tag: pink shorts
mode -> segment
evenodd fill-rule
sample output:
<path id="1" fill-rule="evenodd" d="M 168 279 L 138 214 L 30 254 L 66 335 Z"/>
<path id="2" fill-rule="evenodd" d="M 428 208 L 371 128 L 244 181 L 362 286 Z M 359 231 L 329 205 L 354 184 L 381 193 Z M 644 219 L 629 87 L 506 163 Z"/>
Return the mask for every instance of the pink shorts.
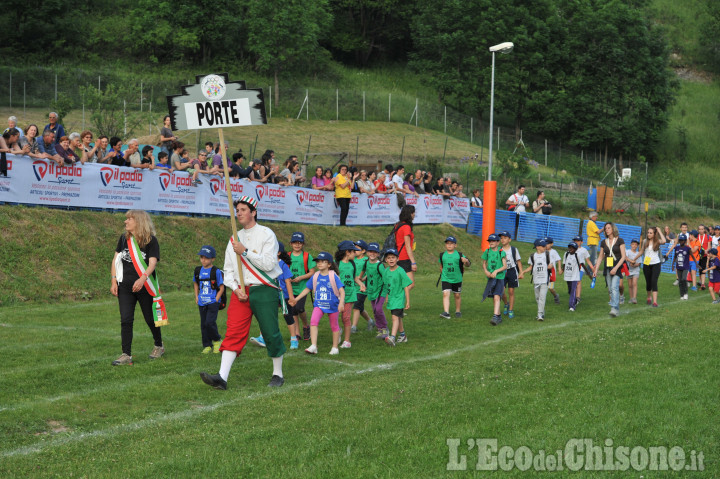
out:
<path id="1" fill-rule="evenodd" d="M 338 322 L 339 312 L 331 313 L 324 313 L 320 308 L 314 307 L 312 312 L 310 326 L 318 326 L 321 319 L 324 314 L 328 314 L 331 331 L 336 332 L 340 330 Z"/>

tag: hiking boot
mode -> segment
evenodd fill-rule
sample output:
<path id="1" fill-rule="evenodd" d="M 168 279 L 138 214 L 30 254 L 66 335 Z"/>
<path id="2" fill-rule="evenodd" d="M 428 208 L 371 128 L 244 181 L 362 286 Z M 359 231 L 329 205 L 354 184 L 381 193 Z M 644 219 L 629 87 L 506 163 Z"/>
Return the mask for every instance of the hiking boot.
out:
<path id="1" fill-rule="evenodd" d="M 262 336 L 257 336 L 259 337 L 251 337 L 250 340 L 251 343 L 259 347 L 265 348 L 266 346 L 265 342 Z"/>
<path id="2" fill-rule="evenodd" d="M 371 331 L 374 329 L 375 325 L 375 321 L 371 319 L 370 319 L 367 324 L 367 331 Z"/>
<path id="3" fill-rule="evenodd" d="M 462 313 L 460 311 L 456 311 L 455 316 L 455 318 L 460 318 L 462 317 Z"/>
<path id="4" fill-rule="evenodd" d="M 441 318 L 446 319 L 450 319 L 451 317 L 449 313 L 447 312 L 442 312 L 440 315 Z"/>
<path id="5" fill-rule="evenodd" d="M 227 390 L 227 383 L 219 374 L 211 375 L 201 371 L 200 375 L 203 382 L 217 389 L 222 390 Z"/>
<path id="6" fill-rule="evenodd" d="M 163 356 L 163 355 L 165 351 L 163 346 L 154 346 L 154 347 L 150 354 L 149 353 L 149 358 L 155 360 L 153 359 L 158 359 Z"/>
<path id="7" fill-rule="evenodd" d="M 492 319 L 490 320 L 490 324 L 494 326 L 499 325 L 502 321 L 502 316 L 500 315 L 493 315 Z"/>
<path id="8" fill-rule="evenodd" d="M 268 385 L 270 387 L 281 387 L 284 383 L 284 378 L 277 375 L 273 375 Z"/>
<path id="9" fill-rule="evenodd" d="M 406 343 L 408 342 L 407 335 L 405 334 L 399 334 L 396 339 L 396 343 Z"/>
<path id="10" fill-rule="evenodd" d="M 202 354 L 208 354 L 212 352 L 212 348 L 211 346 L 207 346 L 202 350 Z"/>
<path id="11" fill-rule="evenodd" d="M 303 326 L 303 340 L 306 341 L 310 340 L 310 328 L 309 326 L 305 326 L 304 328 Z"/>
<path id="12" fill-rule="evenodd" d="M 391 335 L 389 335 L 384 339 L 387 345 L 394 347 L 396 344 L 395 337 Z"/>
<path id="13" fill-rule="evenodd" d="M 120 357 L 111 363 L 113 366 L 122 365 L 133 365 L 132 358 L 133 357 L 126 354 L 124 352 Z"/>
<path id="14" fill-rule="evenodd" d="M 222 341 L 220 340 L 216 341 L 212 341 L 213 347 L 212 347 L 214 355 L 220 353 L 220 348 Z"/>

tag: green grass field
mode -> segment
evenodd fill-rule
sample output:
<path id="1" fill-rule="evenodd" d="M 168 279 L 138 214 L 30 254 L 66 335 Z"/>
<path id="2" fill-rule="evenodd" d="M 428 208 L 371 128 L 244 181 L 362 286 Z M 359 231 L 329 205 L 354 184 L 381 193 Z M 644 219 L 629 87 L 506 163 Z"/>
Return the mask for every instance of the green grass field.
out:
<path id="1" fill-rule="evenodd" d="M 706 291 L 692 294 L 689 302 L 680 301 L 668 275 L 661 277 L 660 308 L 651 310 L 644 305 L 623 306 L 619 318 L 609 319 L 605 287 L 584 288 L 583 301 L 576 313 L 567 312 L 567 291 L 561 286 L 562 305 L 548 304 L 546 322 L 534 321 L 536 310 L 528 280 L 521 282 L 515 319 L 490 327 L 491 303 L 480 303 L 483 281 L 476 262 L 464 279 L 463 319 L 440 320 L 441 300 L 434 273 L 419 274 L 406 323 L 409 341 L 392 349 L 364 330 L 353 336 L 353 348 L 331 360 L 329 326 L 321 322 L 318 357 L 310 357 L 300 350 L 287 353 L 284 364 L 286 386 L 276 391 L 266 387 L 272 369 L 265 350 L 249 345 L 233 367 L 227 392 L 211 389 L 200 381 L 199 371 L 217 372 L 220 355 L 201 355 L 197 310 L 190 292 L 165 293 L 172 324 L 162 329 L 167 352 L 164 358 L 150 362 L 151 337 L 139 314 L 135 326 L 134 367 L 110 367 L 110 363 L 120 352 L 118 305 L 113 299 L 51 304 L 28 304 L 0 308 L 0 340 L 3 362 L 0 389 L 0 477 L 448 477 L 476 475 L 477 449 L 467 446 L 467 439 L 496 438 L 500 446 L 527 447 L 534 452 L 562 450 L 571 438 L 587 438 L 601 445 L 610 438 L 616 447 L 682 446 L 690 464 L 691 451 L 702 452 L 704 471 L 559 471 L 552 477 L 718 477 L 719 428 L 716 419 L 720 376 L 717 351 L 720 346 L 718 314 Z M 459 454 L 466 456 L 467 471 L 446 471 L 451 458 L 447 440 L 459 439 Z M 516 468 L 502 473 L 504 477 L 539 477 L 532 467 L 525 473 Z M 521 255 L 527 257 L 528 247 L 520 244 Z M 220 313 L 221 333 L 226 321 Z"/>

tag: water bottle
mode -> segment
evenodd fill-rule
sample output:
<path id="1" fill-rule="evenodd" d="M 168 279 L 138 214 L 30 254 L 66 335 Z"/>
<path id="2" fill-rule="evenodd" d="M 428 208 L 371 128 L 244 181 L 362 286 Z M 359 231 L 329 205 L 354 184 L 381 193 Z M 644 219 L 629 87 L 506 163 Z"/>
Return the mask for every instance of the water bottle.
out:
<path id="1" fill-rule="evenodd" d="M 596 282 L 596 277 L 593 277 L 591 281 L 591 289 L 594 289 Z"/>

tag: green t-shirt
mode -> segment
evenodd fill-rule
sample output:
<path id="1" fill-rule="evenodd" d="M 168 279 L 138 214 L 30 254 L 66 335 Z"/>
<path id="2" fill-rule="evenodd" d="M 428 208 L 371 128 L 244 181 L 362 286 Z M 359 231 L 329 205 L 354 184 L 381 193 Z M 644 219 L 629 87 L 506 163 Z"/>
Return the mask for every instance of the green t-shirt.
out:
<path id="1" fill-rule="evenodd" d="M 499 248 L 498 251 L 494 251 L 489 248 L 483 252 L 482 257 L 483 260 L 487 261 L 487 268 L 489 272 L 493 272 L 503 267 L 502 259 L 506 257 L 506 253 Z M 504 279 L 506 272 L 505 270 L 495 276 L 498 279 Z"/>
<path id="2" fill-rule="evenodd" d="M 304 275 L 316 266 L 313 256 L 308 253 L 308 271 L 305 271 L 304 258 L 304 252 L 302 252 L 298 255 L 294 255 L 291 251 L 290 255 L 291 261 L 290 269 L 294 278 Z M 305 287 L 306 281 L 301 281 L 296 283 L 292 283 L 292 289 L 295 296 L 301 293 Z"/>
<path id="3" fill-rule="evenodd" d="M 404 309 L 406 302 L 404 288 L 412 284 L 412 280 L 408 276 L 404 269 L 397 267 L 394 271 L 387 269 L 385 272 L 385 276 L 384 280 L 388 287 L 388 296 L 387 307 L 389 310 L 398 309 Z"/>
<path id="4" fill-rule="evenodd" d="M 369 300 L 374 300 L 381 296 L 385 296 L 387 293 L 383 277 L 386 270 L 384 264 L 379 261 L 375 263 L 367 262 L 366 271 L 366 285 L 367 289 L 366 293 Z"/>
<path id="5" fill-rule="evenodd" d="M 369 258 L 366 256 L 362 258 L 356 258 L 353 260 L 356 266 L 356 273 L 357 275 L 362 277 L 364 275 L 366 266 L 367 263 Z M 363 281 L 366 285 L 367 288 L 367 282 Z"/>
<path id="6" fill-rule="evenodd" d="M 344 261 L 340 261 L 338 264 L 339 275 L 344 285 L 345 291 L 345 303 L 351 303 L 356 301 L 358 288 L 357 284 L 354 280 L 356 275 L 359 274 L 354 266 L 354 263 Z"/>
<path id="7" fill-rule="evenodd" d="M 446 251 L 442 253 L 442 257 L 439 261 L 442 267 L 441 281 L 453 284 L 460 283 L 464 280 L 463 279 L 460 269 L 461 254 L 456 250 L 451 253 Z M 466 257 L 463 254 L 462 257 Z"/>

